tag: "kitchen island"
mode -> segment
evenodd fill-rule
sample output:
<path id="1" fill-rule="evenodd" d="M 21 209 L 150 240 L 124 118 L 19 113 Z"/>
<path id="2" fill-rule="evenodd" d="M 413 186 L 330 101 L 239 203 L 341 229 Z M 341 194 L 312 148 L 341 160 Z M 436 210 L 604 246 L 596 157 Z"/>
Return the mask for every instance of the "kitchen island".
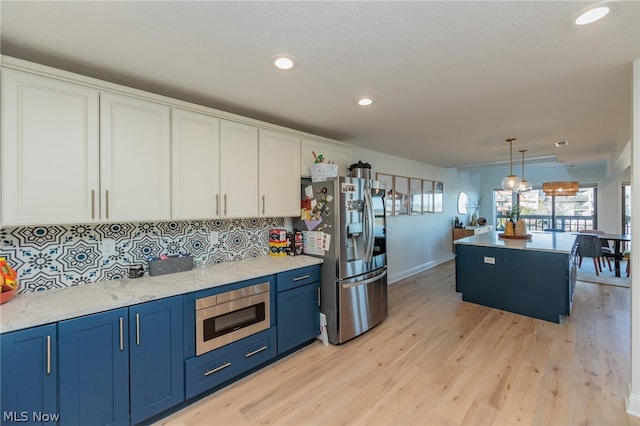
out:
<path id="1" fill-rule="evenodd" d="M 510 239 L 500 238 L 498 232 L 494 231 L 461 239 L 455 241 L 456 265 L 456 291 L 462 293 L 462 300 L 557 323 L 559 324 L 561 317 L 570 315 L 576 278 L 576 257 L 574 249 L 575 234 L 531 231 L 531 239 Z"/>

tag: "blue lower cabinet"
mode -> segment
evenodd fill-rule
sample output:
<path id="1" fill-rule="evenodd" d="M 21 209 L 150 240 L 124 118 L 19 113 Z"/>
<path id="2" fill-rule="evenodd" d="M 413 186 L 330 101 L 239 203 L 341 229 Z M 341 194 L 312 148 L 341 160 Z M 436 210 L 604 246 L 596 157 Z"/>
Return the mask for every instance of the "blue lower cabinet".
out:
<path id="1" fill-rule="evenodd" d="M 56 424 L 58 416 L 57 379 L 58 375 L 57 364 L 57 330 L 56 325 L 52 324 L 4 334 L 0 336 L 0 404 L 1 408 L 0 424 L 6 425 L 19 423 L 27 425 L 48 424 Z"/>
<path id="2" fill-rule="evenodd" d="M 319 298 L 318 292 L 319 288 L 319 281 L 289 290 L 277 293 L 277 314 L 278 336 L 278 355 L 311 340 L 320 334 L 319 323 L 319 306 L 318 302 Z"/>
<path id="3" fill-rule="evenodd" d="M 276 356 L 276 326 L 199 356 L 187 359 L 185 363 L 186 399 L 190 398 L 215 387 L 243 373 L 268 361 Z"/>
<path id="4" fill-rule="evenodd" d="M 60 396 L 61 425 L 123 425 L 136 424 L 178 404 L 184 400 L 183 339 L 183 328 L 182 297 L 174 297 L 65 321 L 59 322 Z"/>
<path id="5" fill-rule="evenodd" d="M 319 307 L 320 269 L 318 265 L 314 265 L 278 274 L 276 275 L 277 296 L 278 355 L 312 340 L 320 334 L 319 316 L 320 312 Z"/>
<path id="6" fill-rule="evenodd" d="M 174 297 L 129 307 L 130 386 L 130 406 L 131 423 L 136 424 L 178 404 L 184 400 L 183 310 L 182 297 Z"/>
<path id="7" fill-rule="evenodd" d="M 114 310 L 60 322 L 58 327 L 59 339 L 59 385 L 60 425 L 129 425 L 129 363 L 128 322 L 128 308 Z"/>

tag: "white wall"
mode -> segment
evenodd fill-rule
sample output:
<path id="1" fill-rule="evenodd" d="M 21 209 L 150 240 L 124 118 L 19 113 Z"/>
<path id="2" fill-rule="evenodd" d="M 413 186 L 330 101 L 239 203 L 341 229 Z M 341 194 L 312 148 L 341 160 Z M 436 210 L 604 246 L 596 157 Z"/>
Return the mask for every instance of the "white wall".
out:
<path id="1" fill-rule="evenodd" d="M 607 166 L 603 162 L 603 165 L 586 167 L 565 167 L 561 165 L 544 165 L 525 166 L 525 177 L 535 187 L 541 187 L 543 182 L 552 181 L 577 181 L 583 184 L 595 184 L 598 190 L 598 228 L 615 234 L 622 231 L 622 206 L 621 183 L 630 181 L 630 168 L 626 169 L 621 175 L 612 177 L 607 175 Z M 482 215 L 491 221 L 495 221 L 495 215 L 492 204 L 493 190 L 499 188 L 502 180 L 508 173 L 508 168 L 480 172 L 476 172 L 472 174 L 474 180 L 481 189 L 481 193 L 486 201 L 481 209 Z"/>
<path id="2" fill-rule="evenodd" d="M 401 279 L 430 268 L 453 258 L 452 243 L 452 230 L 454 218 L 457 214 L 457 196 L 460 191 L 468 192 L 470 201 L 475 200 L 477 191 L 471 183 L 471 177 L 465 173 L 459 173 L 454 169 L 446 169 L 360 148 L 354 148 L 353 157 L 354 163 L 359 160 L 372 165 L 372 177 L 379 173 L 442 181 L 444 185 L 443 212 L 416 216 L 387 217 L 387 243 L 389 284 Z"/>
<path id="3" fill-rule="evenodd" d="M 457 198 L 460 191 L 466 192 L 471 205 L 482 196 L 482 203 L 478 215 L 487 218 L 488 223 L 495 223 L 493 204 L 493 190 L 498 187 L 508 168 L 479 172 L 460 172 L 456 169 L 447 169 L 356 147 L 353 153 L 353 162 L 361 161 L 372 165 L 372 177 L 379 173 L 442 181 L 444 185 L 444 196 L 443 213 L 435 213 L 418 216 L 387 217 L 387 233 L 389 282 L 392 283 L 437 265 L 453 258 L 452 242 L 451 244 L 453 221 L 457 216 L 467 224 L 471 215 L 460 215 L 457 211 Z M 544 166 L 536 165 L 525 167 L 525 177 L 535 186 L 540 187 L 544 181 L 569 180 L 576 180 L 583 184 L 595 184 L 598 189 L 598 228 L 613 232 L 620 232 L 622 225 L 621 212 L 622 208 L 621 191 L 621 182 L 630 182 L 630 169 L 626 169 L 619 177 L 607 177 L 607 167 L 604 163 L 598 166 L 567 168 L 561 165 Z"/>

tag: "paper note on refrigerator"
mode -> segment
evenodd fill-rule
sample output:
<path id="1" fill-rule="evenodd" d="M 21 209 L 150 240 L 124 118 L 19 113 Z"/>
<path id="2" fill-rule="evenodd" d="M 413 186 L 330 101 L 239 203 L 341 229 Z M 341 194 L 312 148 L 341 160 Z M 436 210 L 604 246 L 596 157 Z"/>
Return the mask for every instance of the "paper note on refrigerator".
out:
<path id="1" fill-rule="evenodd" d="M 303 231 L 303 252 L 306 254 L 324 255 L 326 251 L 330 249 L 331 240 L 331 236 L 323 232 L 313 231 Z"/>
<path id="2" fill-rule="evenodd" d="M 308 200 L 309 199 L 313 198 L 313 189 L 311 185 L 307 185 L 304 190 L 305 192 L 305 196 Z"/>

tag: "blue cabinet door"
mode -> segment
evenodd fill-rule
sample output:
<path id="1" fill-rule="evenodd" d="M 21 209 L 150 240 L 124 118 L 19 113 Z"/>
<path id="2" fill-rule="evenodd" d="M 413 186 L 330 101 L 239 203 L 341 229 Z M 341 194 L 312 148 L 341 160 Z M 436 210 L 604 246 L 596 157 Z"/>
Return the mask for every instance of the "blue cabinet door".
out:
<path id="1" fill-rule="evenodd" d="M 60 322 L 58 327 L 59 347 L 59 384 L 60 424 L 65 425 L 129 425 L 129 371 L 128 308 L 114 310 Z"/>
<path id="2" fill-rule="evenodd" d="M 278 354 L 281 354 L 293 348 L 311 340 L 320 334 L 319 327 L 319 313 L 318 296 L 319 282 L 316 282 L 277 293 L 277 312 Z"/>
<path id="3" fill-rule="evenodd" d="M 174 297 L 129 307 L 129 317 L 131 417 L 131 423 L 136 424 L 180 403 L 184 400 L 183 312 L 182 297 Z"/>
<path id="4" fill-rule="evenodd" d="M 56 325 L 52 324 L 0 335 L 0 347 L 1 403 L 2 411 L 0 419 L 1 424 L 56 424 L 56 418 L 58 414 L 57 393 L 57 340 Z"/>

